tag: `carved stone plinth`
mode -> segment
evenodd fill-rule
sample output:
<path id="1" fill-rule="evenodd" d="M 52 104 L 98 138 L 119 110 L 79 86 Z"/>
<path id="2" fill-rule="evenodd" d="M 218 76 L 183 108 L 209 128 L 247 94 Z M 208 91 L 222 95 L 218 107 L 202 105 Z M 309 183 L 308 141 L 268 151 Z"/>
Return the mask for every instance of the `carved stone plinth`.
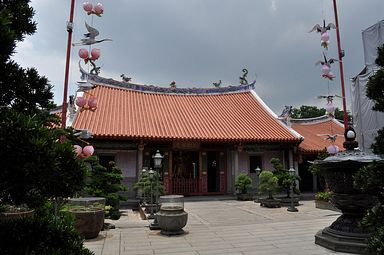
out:
<path id="1" fill-rule="evenodd" d="M 342 215 L 338 218 L 329 226 L 318 232 L 315 236 L 315 243 L 335 251 L 363 254 L 369 254 L 367 250 L 367 244 L 368 240 L 372 234 L 372 229 L 362 228 L 361 221 L 367 210 L 372 207 L 376 201 L 376 197 L 369 194 L 362 193 L 361 191 L 354 188 L 353 175 L 362 167 L 374 161 L 382 163 L 384 159 L 372 154 L 366 154 L 362 152 L 350 150 L 327 158 L 323 160 L 314 161 L 320 166 L 321 173 L 324 177 L 328 186 L 333 193 L 331 199 L 333 205 L 342 212 Z"/>

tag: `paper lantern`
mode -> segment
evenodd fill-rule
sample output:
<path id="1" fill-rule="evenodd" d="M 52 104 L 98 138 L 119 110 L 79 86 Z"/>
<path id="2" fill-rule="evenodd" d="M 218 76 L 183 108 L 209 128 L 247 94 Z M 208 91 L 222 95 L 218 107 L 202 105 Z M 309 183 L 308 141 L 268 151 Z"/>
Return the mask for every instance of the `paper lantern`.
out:
<path id="1" fill-rule="evenodd" d="M 75 102 L 77 106 L 82 108 L 83 107 L 84 107 L 86 103 L 86 99 L 83 97 L 77 97 Z"/>
<path id="2" fill-rule="evenodd" d="M 339 152 L 339 147 L 333 144 L 327 147 L 327 152 L 330 154 L 335 154 Z"/>
<path id="3" fill-rule="evenodd" d="M 89 108 L 94 109 L 97 107 L 97 99 L 96 97 L 92 97 L 88 100 L 88 104 Z"/>
<path id="4" fill-rule="evenodd" d="M 98 15 L 103 14 L 104 9 L 101 3 L 98 3 L 94 8 L 95 15 L 96 14 Z"/>
<path id="5" fill-rule="evenodd" d="M 100 56 L 101 52 L 100 49 L 94 48 L 91 50 L 91 59 L 93 60 L 97 60 Z"/>
<path id="6" fill-rule="evenodd" d="M 85 146 L 82 151 L 83 151 L 83 153 L 85 157 L 89 157 L 89 156 L 93 155 L 94 151 L 94 150 L 93 146 L 89 145 L 87 146 Z"/>
<path id="7" fill-rule="evenodd" d="M 330 67 L 327 65 L 322 65 L 322 73 L 324 74 L 328 74 L 330 71 Z"/>
<path id="8" fill-rule="evenodd" d="M 82 147 L 78 145 L 74 145 L 74 150 L 77 156 L 80 156 L 82 152 Z"/>
<path id="9" fill-rule="evenodd" d="M 328 32 L 325 32 L 321 34 L 321 41 L 324 42 L 328 42 L 329 40 L 329 36 Z"/>
<path id="10" fill-rule="evenodd" d="M 92 13 L 93 6 L 92 5 L 90 2 L 84 2 L 83 4 L 83 8 L 88 14 Z"/>
<path id="11" fill-rule="evenodd" d="M 327 104 L 326 104 L 325 108 L 327 113 L 330 114 L 332 114 L 333 115 L 335 111 L 335 108 L 333 104 L 331 103 Z"/>
<path id="12" fill-rule="evenodd" d="M 78 53 L 80 58 L 85 59 L 87 59 L 89 55 L 88 50 L 84 48 L 80 48 Z"/>

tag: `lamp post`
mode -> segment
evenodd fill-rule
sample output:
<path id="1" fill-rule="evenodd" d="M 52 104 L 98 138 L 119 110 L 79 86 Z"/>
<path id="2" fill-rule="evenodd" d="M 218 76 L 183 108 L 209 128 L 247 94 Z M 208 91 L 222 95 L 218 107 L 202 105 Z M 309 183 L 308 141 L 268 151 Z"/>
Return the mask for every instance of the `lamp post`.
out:
<path id="1" fill-rule="evenodd" d="M 158 192 L 159 186 L 158 188 L 159 176 L 160 176 L 159 174 L 161 166 L 162 160 L 164 158 L 160 153 L 158 149 L 153 157 L 152 155 L 152 157 L 154 161 L 154 167 L 156 171 L 155 176 L 155 204 L 157 209 L 158 207 Z M 149 228 L 152 230 L 156 230 L 160 229 L 157 219 L 157 215 L 154 215 L 154 221 L 150 224 Z"/>
<path id="2" fill-rule="evenodd" d="M 289 207 L 288 206 L 287 211 L 292 212 L 298 212 L 298 209 L 294 206 L 293 191 L 294 185 L 294 181 L 292 181 L 291 188 L 291 203 Z M 288 171 L 290 176 L 295 176 L 295 169 L 294 169 L 291 167 Z"/>
<path id="3" fill-rule="evenodd" d="M 153 210 L 154 205 L 153 200 L 153 186 L 154 174 L 155 172 L 150 168 L 149 172 L 147 173 L 149 173 L 150 187 L 150 203 L 151 201 L 150 209 L 150 216 L 149 214 L 148 219 L 153 219 L 155 218 L 154 213 L 154 208 Z"/>
<path id="4" fill-rule="evenodd" d="M 256 203 L 260 202 L 259 201 L 259 197 L 258 195 L 259 189 L 259 176 L 261 172 L 261 170 L 259 166 L 257 166 L 256 170 L 255 168 L 256 178 L 256 187 L 257 185 L 256 197 L 254 201 Z"/>

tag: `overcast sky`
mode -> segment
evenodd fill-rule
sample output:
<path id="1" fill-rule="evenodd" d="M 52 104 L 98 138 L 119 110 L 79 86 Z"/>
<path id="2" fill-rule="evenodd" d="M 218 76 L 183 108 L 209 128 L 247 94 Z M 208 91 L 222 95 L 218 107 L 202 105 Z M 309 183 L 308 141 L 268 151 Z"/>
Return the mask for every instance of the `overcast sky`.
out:
<path id="1" fill-rule="evenodd" d="M 101 49 L 101 56 L 97 63 L 102 66 L 100 76 L 119 80 L 122 73 L 133 78 L 131 82 L 168 87 L 171 81 L 176 81 L 177 87 L 212 87 L 212 83 L 222 79 L 222 85 L 238 85 L 243 67 L 249 70 L 248 81 L 257 79 L 255 90 L 270 108 L 278 114 L 286 104 L 298 107 L 303 104 L 322 106 L 326 103 L 315 97 L 328 94 L 328 87 L 331 94 L 341 94 L 339 67 L 337 63 L 332 66 L 332 71 L 338 78 L 330 82 L 321 77 L 320 66 L 315 66 L 315 62 L 322 59 L 323 49 L 320 45 L 320 34 L 307 32 L 317 23 L 334 22 L 334 17 L 332 0 L 98 0 L 88 0 L 94 4 L 102 2 L 106 13 L 100 18 L 86 15 L 82 8 L 83 1 L 76 1 L 73 42 L 79 41 L 85 31 L 84 20 L 101 31 L 97 39 L 112 38 L 113 42 L 106 42 L 94 46 Z M 31 4 L 36 12 L 34 19 L 38 23 L 36 35 L 26 37 L 25 41 L 19 44 L 14 59 L 24 67 L 36 67 L 41 75 L 45 75 L 54 87 L 55 103 L 62 104 L 65 57 L 67 37 L 66 25 L 69 15 L 69 0 L 32 0 Z M 345 51 L 344 68 L 348 109 L 350 104 L 349 90 L 351 78 L 360 72 L 364 66 L 361 34 L 362 30 L 384 19 L 384 0 L 337 0 L 338 8 L 342 47 Z M 69 90 L 69 94 L 73 94 L 77 87 L 75 82 L 80 80 L 78 65 L 78 47 L 72 48 Z M 330 33 L 330 47 L 327 53 L 329 58 L 337 58 L 336 33 L 334 29 Z M 341 99 L 333 103 L 341 108 Z"/>

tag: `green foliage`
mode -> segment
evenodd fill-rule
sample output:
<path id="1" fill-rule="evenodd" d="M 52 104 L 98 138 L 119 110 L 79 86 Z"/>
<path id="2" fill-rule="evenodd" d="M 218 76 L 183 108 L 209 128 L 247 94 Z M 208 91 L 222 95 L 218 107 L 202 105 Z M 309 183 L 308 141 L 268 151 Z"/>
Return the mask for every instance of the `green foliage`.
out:
<path id="1" fill-rule="evenodd" d="M 384 168 L 383 164 L 373 163 L 371 164 L 363 167 L 353 176 L 354 180 L 354 183 L 355 187 L 360 189 L 367 193 L 375 195 L 380 194 L 380 192 L 383 192 L 384 174 Z"/>
<path id="2" fill-rule="evenodd" d="M 323 191 L 325 192 L 317 192 L 315 196 L 315 199 L 319 201 L 329 201 L 331 197 L 332 193 L 328 191 Z"/>
<path id="3" fill-rule="evenodd" d="M 288 171 L 289 170 L 284 169 L 283 165 L 282 164 L 278 158 L 272 158 L 270 162 L 274 168 L 275 169 L 274 174 L 277 178 L 279 187 L 286 192 L 288 198 L 290 196 L 292 184 L 294 187 L 293 191 L 297 194 L 301 193 L 300 192 L 296 187 L 296 181 L 297 181 L 301 180 L 299 176 L 295 175 L 290 175 Z"/>
<path id="4" fill-rule="evenodd" d="M 40 254 L 45 255 L 58 254 L 69 254 L 90 255 L 94 253 L 83 247 L 83 240 L 74 227 L 74 219 L 72 215 L 67 213 L 61 214 L 60 217 L 54 217 L 52 213 L 47 213 L 47 208 L 44 209 L 45 215 L 38 215 L 33 218 L 26 218 L 19 220 L 0 222 L 0 239 L 2 240 L 0 243 L 0 249 L 3 254 Z"/>
<path id="5" fill-rule="evenodd" d="M 291 117 L 294 118 L 300 119 L 301 118 L 312 118 L 319 117 L 325 115 L 326 110 L 324 108 L 320 108 L 320 109 L 315 106 L 302 105 L 299 109 L 295 108 L 293 108 Z"/>
<path id="6" fill-rule="evenodd" d="M 374 228 L 374 234 L 369 240 L 368 246 L 372 254 L 384 255 L 384 170 L 384 166 L 381 164 L 374 163 L 360 169 L 354 176 L 354 183 L 356 187 L 366 192 L 377 195 L 378 201 L 374 207 L 370 209 L 364 218 L 362 224 L 366 226 Z M 366 93 L 369 98 L 373 100 L 374 103 L 373 110 L 384 112 L 384 44 L 378 48 L 378 57 L 376 60 L 376 64 L 381 68 L 372 76 L 371 76 L 367 85 Z M 384 127 L 378 131 L 378 135 L 372 147 L 375 153 L 384 155 Z"/>
<path id="7" fill-rule="evenodd" d="M 235 183 L 235 187 L 241 194 L 245 194 L 248 193 L 248 189 L 250 188 L 252 184 L 252 180 L 248 175 L 244 173 L 240 173 L 236 179 Z"/>
<path id="8" fill-rule="evenodd" d="M 378 58 L 376 59 L 376 63 L 380 68 L 374 75 L 370 77 L 368 82 L 366 86 L 366 94 L 374 103 L 373 110 L 384 112 L 384 85 L 383 87 L 384 81 L 384 45 L 382 45 L 382 46 L 378 48 Z"/>
<path id="9" fill-rule="evenodd" d="M 26 203 L 32 207 L 34 207 L 48 198 L 73 196 L 72 195 L 83 188 L 86 169 L 82 161 L 77 159 L 70 141 L 60 142 L 58 140 L 61 135 L 66 134 L 63 130 L 57 129 L 48 129 L 45 124 L 45 121 L 37 115 L 29 116 L 7 108 L 0 108 L 0 149 L 0 160 L 2 163 L 2 171 L 0 171 L 0 200 L 4 203 L 10 203 L 19 204 Z"/>
<path id="10" fill-rule="evenodd" d="M 313 163 L 310 167 L 309 165 L 308 171 L 309 171 L 314 175 L 320 177 L 321 173 L 320 172 L 320 167 L 318 165 L 314 164 Z M 329 155 L 329 153 L 325 150 L 321 152 L 317 155 L 316 159 L 318 160 L 322 160 L 328 157 Z"/>
<path id="11" fill-rule="evenodd" d="M 95 156 L 87 158 L 83 161 L 90 164 L 91 170 L 89 173 L 89 177 L 90 181 L 86 186 L 85 190 L 88 194 L 93 195 L 99 197 L 105 197 L 106 201 L 106 206 L 108 206 L 108 210 L 105 210 L 106 218 L 115 219 L 113 220 L 119 219 L 121 214 L 119 210 L 119 206 L 120 200 L 125 200 L 125 198 L 117 193 L 120 191 L 125 191 L 126 187 L 120 182 L 123 180 L 121 169 L 116 166 L 114 162 L 109 162 L 107 167 L 100 165 L 98 158 Z"/>
<path id="12" fill-rule="evenodd" d="M 267 194 L 269 199 L 273 199 L 273 194 L 274 196 L 277 192 L 278 186 L 278 178 L 270 171 L 262 171 L 259 176 L 259 193 L 262 194 Z"/>
<path id="13" fill-rule="evenodd" d="M 139 191 L 145 201 L 145 202 L 156 201 L 156 194 L 161 195 L 163 195 L 165 192 L 164 186 L 160 180 L 160 176 L 158 172 L 152 170 L 154 173 L 150 174 L 150 170 L 145 170 L 145 169 L 141 171 L 138 181 L 134 184 L 134 189 Z"/>
<path id="14" fill-rule="evenodd" d="M 297 108 L 293 108 L 292 111 L 291 117 L 296 119 L 307 118 L 314 118 L 322 116 L 326 114 L 326 112 L 325 108 L 318 108 L 315 106 L 302 105 L 299 109 Z M 340 110 L 339 108 L 335 108 L 335 119 L 342 120 L 344 119 L 344 111 Z M 347 112 L 348 116 L 348 121 L 352 121 L 352 117 L 349 112 Z"/>
<path id="15" fill-rule="evenodd" d="M 3 63 L 8 60 L 10 55 L 13 53 L 16 46 L 16 42 L 22 41 L 26 34 L 31 35 L 36 31 L 36 23 L 32 19 L 34 11 L 29 5 L 30 0 L 19 0 L 17 1 L 0 1 L 0 46 L 0 62 Z"/>

